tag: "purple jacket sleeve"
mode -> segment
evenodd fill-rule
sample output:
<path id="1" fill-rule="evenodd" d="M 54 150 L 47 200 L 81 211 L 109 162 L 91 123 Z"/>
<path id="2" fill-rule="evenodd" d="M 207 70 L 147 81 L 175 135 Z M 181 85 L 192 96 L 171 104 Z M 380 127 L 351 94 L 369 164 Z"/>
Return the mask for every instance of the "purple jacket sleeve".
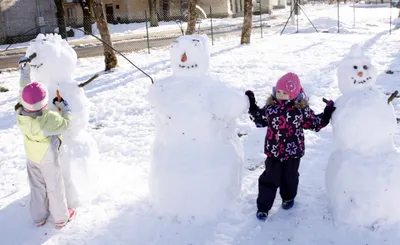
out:
<path id="1" fill-rule="evenodd" d="M 324 120 L 324 115 L 323 113 L 315 115 L 314 111 L 308 106 L 303 109 L 303 129 L 307 129 L 316 131 L 317 132 L 321 130 L 322 128 L 326 127 L 329 123 L 329 121 Z"/>
<path id="2" fill-rule="evenodd" d="M 260 109 L 257 105 L 257 108 L 252 108 L 249 110 L 250 118 L 255 124 L 257 128 L 267 127 L 268 125 L 268 119 L 266 111 L 266 106 Z"/>

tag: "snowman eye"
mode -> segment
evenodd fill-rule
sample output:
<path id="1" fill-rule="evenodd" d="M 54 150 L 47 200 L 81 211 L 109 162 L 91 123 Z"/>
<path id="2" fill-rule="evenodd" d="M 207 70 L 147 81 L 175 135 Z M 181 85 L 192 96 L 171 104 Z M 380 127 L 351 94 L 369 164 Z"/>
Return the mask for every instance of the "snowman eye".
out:
<path id="1" fill-rule="evenodd" d="M 364 65 L 363 67 L 366 71 L 368 68 L 368 66 Z"/>
<path id="2" fill-rule="evenodd" d="M 353 66 L 354 69 L 358 69 L 358 67 L 357 66 Z"/>

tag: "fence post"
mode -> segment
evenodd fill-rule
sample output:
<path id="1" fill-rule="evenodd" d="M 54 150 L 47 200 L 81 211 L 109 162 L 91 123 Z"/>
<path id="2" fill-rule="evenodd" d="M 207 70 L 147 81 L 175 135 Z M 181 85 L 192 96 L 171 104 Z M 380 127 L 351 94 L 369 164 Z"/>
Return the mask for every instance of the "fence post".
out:
<path id="1" fill-rule="evenodd" d="M 213 25 L 212 12 L 212 8 L 210 4 L 210 13 L 211 27 L 211 33 L 212 45 L 214 45 L 213 29 Z"/>
<path id="2" fill-rule="evenodd" d="M 150 55 L 150 47 L 149 38 L 148 25 L 148 21 L 147 12 L 145 9 L 145 22 L 146 28 L 147 44 L 148 52 Z"/>
<path id="3" fill-rule="evenodd" d="M 353 0 L 353 25 L 355 28 L 355 0 Z"/>
<path id="4" fill-rule="evenodd" d="M 390 15 L 389 30 L 389 35 L 391 35 L 391 31 L 392 17 L 392 1 L 390 0 Z"/>
<path id="5" fill-rule="evenodd" d="M 338 23 L 337 21 L 338 29 L 338 34 L 339 32 L 339 26 L 340 21 L 339 17 L 340 19 L 339 12 L 339 5 L 340 1 L 338 0 L 337 1 L 337 9 Z"/>
<path id="6" fill-rule="evenodd" d="M 263 38 L 263 27 L 262 29 L 263 25 L 262 18 L 261 0 L 259 2 L 260 16 L 260 22 L 261 34 L 261 38 Z"/>

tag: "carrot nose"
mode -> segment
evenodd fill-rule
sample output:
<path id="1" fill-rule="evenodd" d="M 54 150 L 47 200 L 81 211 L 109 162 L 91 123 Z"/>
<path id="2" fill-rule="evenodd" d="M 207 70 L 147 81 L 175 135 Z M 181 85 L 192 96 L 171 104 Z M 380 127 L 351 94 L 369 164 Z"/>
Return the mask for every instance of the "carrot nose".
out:
<path id="1" fill-rule="evenodd" d="M 363 76 L 363 72 L 359 72 L 357 73 L 359 77 L 362 77 Z"/>
<path id="2" fill-rule="evenodd" d="M 181 60 L 181 62 L 186 62 L 187 61 L 187 57 L 186 52 L 182 55 Z"/>

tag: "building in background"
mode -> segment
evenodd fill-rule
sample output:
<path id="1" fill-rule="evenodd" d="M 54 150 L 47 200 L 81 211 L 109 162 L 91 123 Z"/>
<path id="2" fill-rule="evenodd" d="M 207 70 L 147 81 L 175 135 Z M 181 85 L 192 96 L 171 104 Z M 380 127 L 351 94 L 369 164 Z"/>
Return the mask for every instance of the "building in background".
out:
<path id="1" fill-rule="evenodd" d="M 5 43 L 20 42 L 29 40 L 36 36 L 39 33 L 53 32 L 56 26 L 39 28 L 39 26 L 44 24 L 53 25 L 57 25 L 56 16 L 56 10 L 54 0 L 0 0 L 0 43 Z"/>
<path id="2" fill-rule="evenodd" d="M 106 15 L 109 23 L 115 24 L 120 23 L 143 22 L 145 19 L 145 10 L 149 16 L 149 0 L 103 0 Z M 213 17 L 217 18 L 243 16 L 244 0 L 199 0 L 198 4 L 209 17 L 210 11 L 210 7 L 211 5 Z M 180 19 L 184 19 L 186 14 L 188 0 L 157 0 L 157 9 L 158 19 L 161 21 L 166 21 Z M 64 4 L 66 21 L 69 26 L 82 26 L 83 22 L 83 13 L 78 0 L 66 0 Z M 286 0 L 253 0 L 254 10 L 255 12 L 259 12 L 259 6 L 261 6 L 261 13 L 270 13 L 273 6 L 278 4 L 278 2 L 283 2 Z"/>

